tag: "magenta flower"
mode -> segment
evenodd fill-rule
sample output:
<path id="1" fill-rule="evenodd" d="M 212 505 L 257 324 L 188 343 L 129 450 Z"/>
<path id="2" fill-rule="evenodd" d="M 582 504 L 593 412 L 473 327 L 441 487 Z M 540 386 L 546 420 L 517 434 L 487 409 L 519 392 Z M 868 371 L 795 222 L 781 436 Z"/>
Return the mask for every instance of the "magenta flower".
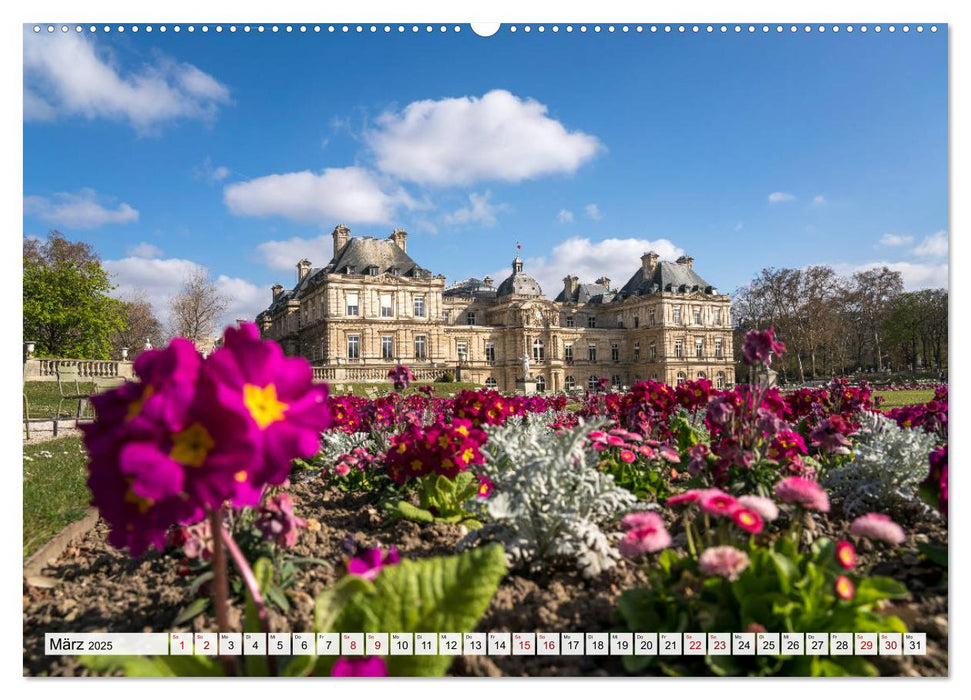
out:
<path id="1" fill-rule="evenodd" d="M 683 493 L 670 496 L 664 503 L 670 507 L 692 504 L 698 502 L 702 496 L 706 494 L 708 490 L 698 489 L 693 489 Z"/>
<path id="2" fill-rule="evenodd" d="M 763 521 L 760 515 L 754 511 L 743 507 L 739 507 L 733 512 L 731 516 L 735 524 L 743 530 L 751 534 L 757 534 L 761 532 L 763 528 Z"/>
<path id="3" fill-rule="evenodd" d="M 785 345 L 775 340 L 774 335 L 774 328 L 770 328 L 764 331 L 755 330 L 748 332 L 745 338 L 743 348 L 743 356 L 746 363 L 751 364 L 761 363 L 767 365 L 771 365 L 772 355 L 779 356 L 786 350 Z"/>
<path id="4" fill-rule="evenodd" d="M 703 494 L 699 501 L 702 510 L 710 514 L 717 516 L 726 516 L 730 517 L 739 507 L 738 501 L 732 496 L 717 489 L 710 489 Z"/>
<path id="5" fill-rule="evenodd" d="M 835 555 L 837 560 L 844 569 L 852 569 L 856 564 L 856 550 L 850 542 L 842 540 L 836 544 Z"/>
<path id="6" fill-rule="evenodd" d="M 495 484 L 487 477 L 480 474 L 478 478 L 480 483 L 477 493 L 477 497 L 484 499 L 488 498 L 491 494 Z"/>
<path id="7" fill-rule="evenodd" d="M 262 458 L 242 475 L 240 497 L 234 501 L 234 505 L 255 505 L 264 484 L 281 484 L 288 476 L 292 459 L 310 457 L 319 450 L 320 433 L 331 425 L 331 414 L 327 404 L 327 385 L 314 385 L 310 364 L 303 358 L 287 358 L 277 343 L 261 340 L 256 325 L 244 322 L 239 328 L 226 328 L 223 345 L 208 358 L 203 369 L 203 377 L 208 380 L 214 401 L 244 418 L 254 441 L 261 445 Z"/>
<path id="8" fill-rule="evenodd" d="M 838 597 L 844 600 L 849 600 L 853 598 L 855 594 L 855 587 L 851 579 L 844 575 L 842 575 L 837 577 L 834 583 L 834 590 Z"/>
<path id="9" fill-rule="evenodd" d="M 348 657 L 342 656 L 337 659 L 332 667 L 331 672 L 331 677 L 384 677 L 389 676 L 385 660 L 380 657 Z"/>
<path id="10" fill-rule="evenodd" d="M 757 513 L 764 521 L 771 522 L 778 518 L 779 511 L 774 501 L 770 499 L 754 495 L 745 495 L 738 498 L 738 502 L 741 506 Z"/>
<path id="11" fill-rule="evenodd" d="M 622 449 L 619 454 L 619 458 L 626 463 L 632 463 L 636 461 L 636 456 L 634 452 L 628 449 Z"/>
<path id="12" fill-rule="evenodd" d="M 731 546 L 720 546 L 705 550 L 699 557 L 699 568 L 705 575 L 722 577 L 729 581 L 736 581 L 749 565 L 749 559 L 747 554 Z"/>
<path id="13" fill-rule="evenodd" d="M 407 366 L 399 364 L 390 370 L 388 374 L 388 379 L 393 383 L 395 391 L 400 393 L 409 387 L 411 382 L 415 381 L 415 377 Z"/>
<path id="14" fill-rule="evenodd" d="M 213 544 L 211 529 L 210 524 L 208 519 L 204 519 L 199 522 L 190 526 L 185 529 L 185 541 L 183 544 L 183 551 L 186 557 L 192 559 L 201 559 L 205 561 L 211 557 Z"/>
<path id="15" fill-rule="evenodd" d="M 687 449 L 690 459 L 687 468 L 689 474 L 696 476 L 704 471 L 708 467 L 707 459 L 710 452 L 708 445 L 705 443 L 699 443 Z"/>
<path id="16" fill-rule="evenodd" d="M 892 544 L 902 544 L 905 540 L 905 534 L 902 528 L 888 516 L 876 513 L 869 513 L 854 520 L 850 527 L 850 533 L 855 536 L 882 541 Z"/>
<path id="17" fill-rule="evenodd" d="M 359 576 L 367 580 L 374 580 L 383 567 L 400 563 L 400 557 L 395 547 L 391 546 L 387 554 L 383 556 L 380 548 L 371 548 L 365 550 L 357 556 L 347 561 L 347 569 L 349 574 Z"/>
<path id="18" fill-rule="evenodd" d="M 287 548 L 292 547 L 296 543 L 300 529 L 306 528 L 307 524 L 306 520 L 296 516 L 293 510 L 293 502 L 289 494 L 281 493 L 269 498 L 259 511 L 259 517 L 256 522 L 256 526 L 263 534 L 265 540 L 274 541 L 280 546 Z"/>
<path id="19" fill-rule="evenodd" d="M 818 447 L 820 451 L 833 454 L 850 454 L 851 443 L 847 436 L 853 430 L 849 423 L 838 414 L 831 416 L 819 423 L 809 436 L 811 444 Z"/>
<path id="20" fill-rule="evenodd" d="M 817 510 L 824 513 L 829 512 L 830 506 L 828 496 L 818 483 L 801 477 L 791 476 L 780 480 L 775 487 L 775 495 L 781 502 L 798 505 L 809 510 Z"/>
<path id="21" fill-rule="evenodd" d="M 671 538 L 661 517 L 655 513 L 645 512 L 627 514 L 622 521 L 621 525 L 627 531 L 625 536 L 617 546 L 623 556 L 631 558 L 650 552 L 655 552 L 670 546 Z"/>

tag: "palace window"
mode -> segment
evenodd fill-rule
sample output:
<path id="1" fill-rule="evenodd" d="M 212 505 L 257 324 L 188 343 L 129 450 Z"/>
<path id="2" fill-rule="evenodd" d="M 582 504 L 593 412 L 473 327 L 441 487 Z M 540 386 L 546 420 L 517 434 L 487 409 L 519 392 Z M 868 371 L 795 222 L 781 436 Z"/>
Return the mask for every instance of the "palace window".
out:
<path id="1" fill-rule="evenodd" d="M 598 390 L 599 385 L 599 378 L 595 375 L 589 375 L 587 383 L 587 388 L 592 391 Z"/>
<path id="2" fill-rule="evenodd" d="M 718 372 L 716 375 L 716 389 L 723 389 L 725 386 L 725 376 L 724 372 Z"/>
<path id="3" fill-rule="evenodd" d="M 640 357 L 640 344 L 635 342 L 633 349 L 633 361 L 639 361 Z"/>
<path id="4" fill-rule="evenodd" d="M 572 375 L 567 375 L 565 378 L 565 389 L 571 391 L 575 388 L 576 384 L 575 379 Z"/>
<path id="5" fill-rule="evenodd" d="M 701 312 L 700 308 L 693 308 L 693 315 L 694 325 L 701 325 Z"/>
<path id="6" fill-rule="evenodd" d="M 544 347 L 542 340 L 537 338 L 533 341 L 532 348 L 533 360 L 538 362 L 542 362 L 545 358 Z"/>
<path id="7" fill-rule="evenodd" d="M 575 327 L 575 321 L 574 316 L 570 315 L 568 315 L 565 320 L 565 324 L 567 328 L 571 328 Z"/>
<path id="8" fill-rule="evenodd" d="M 715 340 L 715 358 L 722 358 L 723 354 L 723 340 L 719 338 Z"/>
<path id="9" fill-rule="evenodd" d="M 414 296 L 414 317 L 425 317 L 425 300 L 424 296 Z"/>
<path id="10" fill-rule="evenodd" d="M 573 351 L 573 343 L 564 343 L 564 354 L 565 360 L 569 363 L 573 362 L 574 358 Z"/>
<path id="11" fill-rule="evenodd" d="M 485 387 L 488 389 L 495 390 L 499 387 L 496 379 L 490 376 L 485 381 Z"/>
<path id="12" fill-rule="evenodd" d="M 615 323 L 616 327 L 620 328 L 624 328 L 624 325 L 623 318 L 622 314 L 617 314 L 615 318 Z"/>
<path id="13" fill-rule="evenodd" d="M 388 318 L 392 317 L 392 294 L 380 294 L 380 315 L 384 318 Z"/>
<path id="14" fill-rule="evenodd" d="M 675 342 L 675 358 L 683 358 L 683 345 L 684 341 L 681 339 L 677 339 Z"/>
<path id="15" fill-rule="evenodd" d="M 592 343 L 588 345 L 588 360 L 591 362 L 595 362 L 597 358 L 597 352 L 596 345 Z"/>
<path id="16" fill-rule="evenodd" d="M 491 362 L 495 362 L 495 347 L 493 342 L 485 342 L 485 355 L 486 361 Z"/>
<path id="17" fill-rule="evenodd" d="M 416 336 L 414 340 L 415 352 L 415 359 L 424 359 L 427 357 L 426 338 L 425 336 Z"/>
<path id="18" fill-rule="evenodd" d="M 386 360 L 390 360 L 394 358 L 393 351 L 393 336 L 381 336 L 382 352 L 382 359 Z"/>
<path id="19" fill-rule="evenodd" d="M 476 325 L 476 313 L 471 311 L 467 313 L 466 319 L 467 325 Z"/>
<path id="20" fill-rule="evenodd" d="M 349 335 L 347 338 L 347 355 L 348 359 L 360 359 L 360 337 L 357 335 Z"/>
<path id="21" fill-rule="evenodd" d="M 657 352 L 656 343 L 652 341 L 649 344 L 649 360 L 654 361 L 657 356 Z"/>
<path id="22" fill-rule="evenodd" d="M 591 315 L 592 316 L 588 316 L 588 328 L 596 328 L 596 317 Z"/>
<path id="23" fill-rule="evenodd" d="M 672 320 L 675 325 L 681 325 L 681 307 L 677 307 L 672 310 Z"/>
<path id="24" fill-rule="evenodd" d="M 719 306 L 713 309 L 714 313 L 714 325 L 719 326 L 722 324 L 722 310 Z"/>
<path id="25" fill-rule="evenodd" d="M 677 375 L 677 384 L 681 385 L 680 384 L 685 382 L 686 380 L 686 374 L 683 372 L 678 372 Z"/>
<path id="26" fill-rule="evenodd" d="M 543 393 L 546 389 L 545 378 L 541 375 L 536 376 L 536 390 Z"/>
<path id="27" fill-rule="evenodd" d="M 611 386 L 616 389 L 620 387 L 622 383 L 622 379 L 620 375 L 614 374 L 611 378 Z"/>
<path id="28" fill-rule="evenodd" d="M 636 315 L 633 318 L 633 326 L 635 329 L 640 327 L 639 326 L 639 317 L 640 316 Z"/>
<path id="29" fill-rule="evenodd" d="M 443 323 L 447 326 L 450 322 L 450 311 L 447 310 L 443 312 Z"/>
<path id="30" fill-rule="evenodd" d="M 464 361 L 469 359 L 468 350 L 468 344 L 464 341 L 459 341 L 456 346 L 457 350 L 457 354 L 460 361 Z"/>
<path id="31" fill-rule="evenodd" d="M 655 309 L 649 309 L 649 327 L 654 327 L 656 324 L 656 314 Z"/>
<path id="32" fill-rule="evenodd" d="M 616 343 L 611 343 L 611 358 L 613 362 L 619 362 L 620 358 L 619 345 Z"/>
<path id="33" fill-rule="evenodd" d="M 703 358 L 703 339 L 699 338 L 695 338 L 695 354 L 696 358 Z"/>
<path id="34" fill-rule="evenodd" d="M 356 293 L 346 293 L 346 315 L 351 316 L 357 316 L 359 313 L 359 295 Z"/>
<path id="35" fill-rule="evenodd" d="M 706 375 L 704 371 L 701 371 L 697 373 L 697 379 L 705 379 L 706 377 Z"/>

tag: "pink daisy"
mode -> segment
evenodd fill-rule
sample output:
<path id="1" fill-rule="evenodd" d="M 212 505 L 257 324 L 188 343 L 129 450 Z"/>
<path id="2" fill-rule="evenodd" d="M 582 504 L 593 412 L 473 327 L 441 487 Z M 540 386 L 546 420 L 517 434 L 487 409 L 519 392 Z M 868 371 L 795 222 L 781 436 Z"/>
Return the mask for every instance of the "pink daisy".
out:
<path id="1" fill-rule="evenodd" d="M 904 542 L 905 536 L 903 529 L 886 515 L 875 513 L 869 513 L 854 520 L 850 527 L 850 533 L 856 536 L 883 541 L 893 544 L 900 544 Z"/>
<path id="2" fill-rule="evenodd" d="M 778 499 L 786 503 L 795 504 L 810 510 L 817 510 L 825 513 L 829 512 L 830 506 L 828 496 L 818 483 L 801 477 L 792 476 L 780 480 L 775 486 L 775 494 Z"/>
<path id="3" fill-rule="evenodd" d="M 778 518 L 779 512 L 778 508 L 774 501 L 768 498 L 752 495 L 745 495 L 738 498 L 738 501 L 741 506 L 757 513 L 764 521 L 771 522 Z"/>
<path id="4" fill-rule="evenodd" d="M 699 559 L 699 568 L 705 575 L 721 577 L 734 582 L 749 565 L 749 558 L 745 553 L 731 546 L 720 546 L 704 550 Z"/>
<path id="5" fill-rule="evenodd" d="M 633 513 L 625 516 L 621 526 L 628 530 L 623 540 L 619 543 L 618 548 L 625 557 L 632 558 L 645 553 L 658 551 L 671 545 L 671 538 L 661 517 L 654 513 Z"/>
<path id="6" fill-rule="evenodd" d="M 701 496 L 700 501 L 701 508 L 707 513 L 718 516 L 731 516 L 739 507 L 738 501 L 732 496 L 717 489 L 711 489 Z"/>

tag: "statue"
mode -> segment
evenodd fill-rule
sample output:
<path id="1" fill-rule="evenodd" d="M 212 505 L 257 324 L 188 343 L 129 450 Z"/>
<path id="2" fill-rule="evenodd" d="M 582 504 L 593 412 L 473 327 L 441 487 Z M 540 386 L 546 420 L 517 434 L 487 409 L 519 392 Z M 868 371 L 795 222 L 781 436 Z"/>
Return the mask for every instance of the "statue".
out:
<path id="1" fill-rule="evenodd" d="M 521 366 L 524 380 L 529 378 L 529 373 L 530 365 L 529 356 L 524 353 L 520 359 L 521 361 Z"/>

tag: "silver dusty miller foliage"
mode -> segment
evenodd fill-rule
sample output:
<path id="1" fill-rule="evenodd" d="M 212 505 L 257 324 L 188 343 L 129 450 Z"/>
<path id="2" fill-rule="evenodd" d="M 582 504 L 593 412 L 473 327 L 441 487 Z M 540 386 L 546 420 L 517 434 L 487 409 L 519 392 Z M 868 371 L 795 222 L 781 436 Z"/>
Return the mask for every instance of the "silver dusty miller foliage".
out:
<path id="1" fill-rule="evenodd" d="M 859 434 L 854 439 L 853 455 L 851 461 L 835 469 L 826 476 L 824 484 L 835 498 L 842 499 L 844 512 L 851 518 L 871 511 L 887 514 L 898 513 L 918 507 L 927 511 L 917 494 L 918 485 L 927 477 L 929 466 L 928 457 L 935 444 L 934 435 L 922 431 L 898 427 L 896 422 L 880 414 L 864 412 L 857 416 L 860 426 Z"/>
<path id="2" fill-rule="evenodd" d="M 572 561 L 585 577 L 593 577 L 615 565 L 621 555 L 611 543 L 611 535 L 601 529 L 617 521 L 619 514 L 637 507 L 639 502 L 631 493 L 615 484 L 612 477 L 597 470 L 597 455 L 584 440 L 590 432 L 602 426 L 602 421 L 582 423 L 572 430 L 554 433 L 540 420 L 489 428 L 489 441 L 482 449 L 486 461 L 480 471 L 494 483 L 494 493 L 482 507 L 488 524 L 470 533 L 460 543 L 461 549 L 487 540 L 503 543 L 511 567 L 533 570 L 562 561 Z"/>
<path id="3" fill-rule="evenodd" d="M 382 449 L 373 438 L 371 434 L 363 432 L 348 433 L 343 431 L 334 430 L 321 433 L 321 450 L 315 461 L 326 467 L 332 467 L 342 455 L 348 454 L 355 448 L 362 447 L 372 454 L 376 454 Z"/>

